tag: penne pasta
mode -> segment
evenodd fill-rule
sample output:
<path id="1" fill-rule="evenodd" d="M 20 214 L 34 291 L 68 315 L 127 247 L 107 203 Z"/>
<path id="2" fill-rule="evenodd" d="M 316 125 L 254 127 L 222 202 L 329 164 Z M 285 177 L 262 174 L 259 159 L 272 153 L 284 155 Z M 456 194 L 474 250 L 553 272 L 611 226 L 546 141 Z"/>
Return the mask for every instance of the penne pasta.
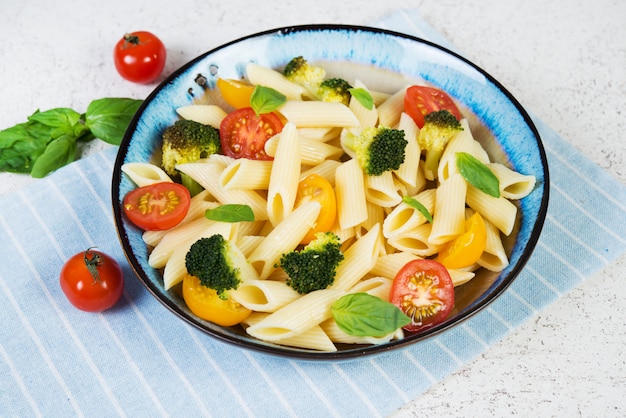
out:
<path id="1" fill-rule="evenodd" d="M 320 164 L 326 161 L 337 159 L 343 154 L 343 150 L 340 148 L 327 143 L 310 139 L 302 138 L 300 139 L 301 161 L 302 164 L 312 166 Z M 280 135 L 276 135 L 268 140 L 265 144 L 265 151 L 267 155 L 274 157 L 280 140 Z"/>
<path id="2" fill-rule="evenodd" d="M 364 174 L 359 164 L 356 159 L 351 159 L 341 165 L 336 169 L 335 178 L 336 195 L 339 226 L 343 229 L 350 228 L 362 223 L 367 219 L 367 207 L 364 180 Z"/>
<path id="3" fill-rule="evenodd" d="M 528 175 L 524 175 L 513 170 L 500 163 L 491 163 L 488 166 L 498 179 L 501 194 L 504 198 L 516 200 L 521 199 L 529 194 L 534 188 L 536 181 L 535 176 Z"/>
<path id="4" fill-rule="evenodd" d="M 378 113 L 375 104 L 373 104 L 372 109 L 367 109 L 356 97 L 352 96 L 349 103 L 349 107 L 350 109 L 358 120 L 360 128 L 367 127 L 376 127 L 378 120 Z M 359 80 L 355 80 L 354 84 L 354 88 L 360 88 L 364 89 L 368 91 L 367 87 Z"/>
<path id="5" fill-rule="evenodd" d="M 228 115 L 221 107 L 214 105 L 193 104 L 177 108 L 176 111 L 183 119 L 192 120 L 196 122 L 211 126 L 219 130 L 222 120 Z"/>
<path id="6" fill-rule="evenodd" d="M 298 84 L 290 81 L 279 72 L 271 68 L 253 63 L 246 64 L 246 74 L 250 83 L 256 85 L 260 85 L 277 90 L 291 100 L 301 100 L 303 94 L 305 94 L 305 89 Z"/>
<path id="7" fill-rule="evenodd" d="M 386 171 L 379 175 L 376 176 L 364 174 L 364 183 L 366 199 L 368 202 L 373 203 L 382 207 L 393 207 L 397 205 L 402 201 L 402 197 L 398 191 L 391 171 Z"/>
<path id="8" fill-rule="evenodd" d="M 402 182 L 414 188 L 422 187 L 425 180 L 419 168 L 421 150 L 417 141 L 419 129 L 411 117 L 402 111 L 398 125 L 398 129 L 404 130 L 407 143 L 405 150 L 405 160 L 398 169 L 393 172 Z"/>
<path id="9" fill-rule="evenodd" d="M 331 304 L 342 296 L 347 292 L 335 289 L 325 289 L 311 292 L 297 299 L 291 303 L 274 312 L 246 329 L 247 333 L 256 338 L 261 340 L 274 342 L 293 337 L 306 331 L 328 319 L 332 316 L 331 311 Z"/>
<path id="10" fill-rule="evenodd" d="M 369 231 L 364 236 L 359 239 L 344 252 L 344 259 L 337 268 L 334 283 L 329 287 L 333 289 L 347 290 L 352 287 L 372 269 L 381 251 L 382 243 L 382 237 L 380 231 L 380 224 L 378 224 Z"/>
<path id="11" fill-rule="evenodd" d="M 464 231 L 465 219 L 465 202 L 467 191 L 467 184 L 463 178 L 459 173 L 455 173 L 437 187 L 436 192 L 435 204 L 431 234 L 428 239 L 428 242 L 434 245 L 438 245 L 443 244 L 460 234 Z"/>
<path id="12" fill-rule="evenodd" d="M 121 166 L 121 170 L 139 187 L 162 182 L 172 182 L 172 179 L 167 175 L 163 169 L 153 164 L 132 162 L 133 163 L 126 163 Z"/>
<path id="13" fill-rule="evenodd" d="M 252 253 L 248 259 L 252 265 L 257 271 L 261 279 L 265 279 L 277 268 L 275 267 L 283 253 L 292 251 L 302 240 L 307 233 L 314 225 L 320 211 L 320 204 L 315 201 L 309 201 L 299 206 L 292 212 L 279 224 L 272 230 Z"/>
<path id="14" fill-rule="evenodd" d="M 517 207 L 507 199 L 501 196 L 498 198 L 488 195 L 472 186 L 467 186 L 467 202 L 468 206 L 478 212 L 487 220 L 493 224 L 503 233 L 508 236 L 512 232 L 517 213 Z"/>
<path id="15" fill-rule="evenodd" d="M 426 217 L 418 210 L 409 204 L 402 202 L 393 209 L 386 217 L 383 223 L 383 235 L 387 238 L 403 234 L 407 231 L 412 229 L 427 222 Z M 436 193 L 436 189 L 427 189 L 416 195 L 411 197 L 423 206 L 432 215 L 435 207 Z"/>
<path id="16" fill-rule="evenodd" d="M 282 281 L 270 280 L 256 280 L 247 280 L 243 283 L 235 290 L 231 291 L 230 295 L 243 306 L 256 312 L 273 312 L 292 302 L 301 296 L 299 293 Z"/>
<path id="17" fill-rule="evenodd" d="M 395 127 L 399 122 L 401 115 L 404 110 L 404 98 L 407 85 L 390 96 L 382 103 L 378 107 L 379 125 L 390 127 Z"/>
<path id="18" fill-rule="evenodd" d="M 348 107 L 341 103 L 335 102 L 307 101 L 289 100 L 277 110 L 285 117 L 287 121 L 295 124 L 298 128 L 307 127 L 355 127 L 359 125 L 359 121 L 354 114 Z"/>
<path id="19" fill-rule="evenodd" d="M 219 186 L 224 190 L 242 189 L 253 190 L 261 189 L 266 190 L 269 186 L 270 175 L 273 167 L 273 162 L 264 160 L 254 160 L 245 158 L 241 158 L 235 160 L 222 171 L 219 178 Z"/>
<path id="20" fill-rule="evenodd" d="M 287 123 L 279 135 L 280 139 L 275 154 L 268 187 L 267 208 L 268 216 L 271 223 L 275 226 L 278 224 L 291 213 L 295 202 L 299 181 L 301 161 L 300 143 L 295 126 L 291 123 Z"/>
<path id="21" fill-rule="evenodd" d="M 487 233 L 487 236 L 485 248 L 481 256 L 477 262 L 479 265 L 491 271 L 500 271 L 509 265 L 508 257 L 504 249 L 499 230 L 489 221 L 485 220 L 485 224 Z"/>

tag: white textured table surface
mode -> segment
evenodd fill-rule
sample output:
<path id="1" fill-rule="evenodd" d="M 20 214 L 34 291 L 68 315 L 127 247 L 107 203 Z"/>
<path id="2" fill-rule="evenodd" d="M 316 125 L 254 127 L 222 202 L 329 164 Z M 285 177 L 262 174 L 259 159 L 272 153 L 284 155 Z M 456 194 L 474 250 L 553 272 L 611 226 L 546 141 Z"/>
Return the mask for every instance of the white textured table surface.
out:
<path id="1" fill-rule="evenodd" d="M 165 43 L 169 54 L 166 73 L 205 51 L 240 36 L 279 26 L 308 23 L 335 23 L 366 24 L 402 8 L 418 7 L 425 19 L 453 42 L 464 55 L 498 79 L 520 102 L 588 157 L 626 184 L 626 42 L 626 3 L 618 0 L 526 1 L 477 0 L 470 2 L 448 0 L 424 1 L 389 0 L 378 2 L 319 0 L 315 2 L 234 0 L 223 2 L 150 0 L 90 2 L 4 0 L 0 20 L 0 129 L 21 122 L 37 108 L 70 107 L 83 111 L 90 100 L 107 96 L 145 97 L 154 86 L 133 85 L 120 79 L 113 67 L 112 47 L 125 31 L 146 29 L 157 33 Z M 624 416 L 626 412 L 626 257 L 589 279 L 471 363 L 398 411 L 397 417 L 425 416 Z M 31 181 L 27 176 L 0 174 L 0 195 L 17 189 Z M 90 152 L 101 147 L 92 145 Z"/>

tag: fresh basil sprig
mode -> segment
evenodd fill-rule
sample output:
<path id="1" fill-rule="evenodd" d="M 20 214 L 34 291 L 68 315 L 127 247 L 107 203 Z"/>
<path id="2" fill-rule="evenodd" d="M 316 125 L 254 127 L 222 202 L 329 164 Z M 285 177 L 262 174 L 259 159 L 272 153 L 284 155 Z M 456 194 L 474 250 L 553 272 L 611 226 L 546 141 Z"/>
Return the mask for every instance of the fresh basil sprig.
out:
<path id="1" fill-rule="evenodd" d="M 27 121 L 0 131 L 0 171 L 23 173 L 29 173 L 32 177 L 41 178 L 53 171 L 77 159 L 77 141 L 90 141 L 96 137 L 114 145 L 119 144 L 132 118 L 143 101 L 125 98 L 105 98 L 92 101 L 84 115 L 70 108 L 55 108 L 42 112 L 38 110 L 28 117 Z"/>
<path id="2" fill-rule="evenodd" d="M 456 164 L 461 175 L 473 186 L 485 193 L 496 198 L 500 197 L 499 180 L 491 170 L 483 163 L 475 157 L 468 153 L 462 152 L 456 152 Z"/>
<path id="3" fill-rule="evenodd" d="M 277 109 L 287 101 L 286 96 L 274 89 L 265 86 L 257 85 L 254 89 L 250 99 L 250 105 L 257 115 L 269 113 Z"/>
<path id="4" fill-rule="evenodd" d="M 359 336 L 382 337 L 410 323 L 411 319 L 402 312 L 398 307 L 375 296 L 365 293 L 356 293 L 346 295 L 340 298 L 331 305 L 332 315 L 340 329 L 350 335 Z"/>
<path id="5" fill-rule="evenodd" d="M 404 196 L 402 200 L 406 204 L 412 207 L 417 210 L 426 218 L 429 223 L 433 223 L 433 218 L 431 214 L 425 206 L 415 198 L 408 196 Z"/>
<path id="6" fill-rule="evenodd" d="M 368 110 L 372 110 L 374 105 L 373 97 L 371 95 L 366 89 L 360 88 L 350 88 L 349 91 L 352 97 L 353 97 L 363 106 Z"/>
<path id="7" fill-rule="evenodd" d="M 254 221 L 254 214 L 250 206 L 242 204 L 223 204 L 225 205 L 218 206 L 212 209 L 207 209 L 205 212 L 205 217 L 210 220 L 233 223 L 240 222 L 250 222 Z"/>

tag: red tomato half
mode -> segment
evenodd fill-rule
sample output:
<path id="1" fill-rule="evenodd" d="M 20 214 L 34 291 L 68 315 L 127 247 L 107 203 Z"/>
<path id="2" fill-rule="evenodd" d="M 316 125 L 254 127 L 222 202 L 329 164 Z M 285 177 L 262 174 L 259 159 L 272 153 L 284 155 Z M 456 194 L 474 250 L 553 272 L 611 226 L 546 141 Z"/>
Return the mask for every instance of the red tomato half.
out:
<path id="1" fill-rule="evenodd" d="M 454 287 L 450 275 L 444 266 L 436 261 L 424 259 L 418 259 L 411 261 L 401 268 L 394 279 L 390 294 L 390 302 L 399 307 L 413 321 L 403 329 L 414 332 L 426 329 L 438 324 L 445 320 L 454 306 Z"/>
<path id="2" fill-rule="evenodd" d="M 187 188 L 179 184 L 171 182 L 162 182 L 137 188 L 131 191 L 125 196 L 123 204 L 124 212 L 132 223 L 145 230 L 167 230 L 179 224 L 186 215 L 189 209 L 191 197 Z"/>
<path id="3" fill-rule="evenodd" d="M 462 117 L 458 108 L 451 98 L 443 91 L 435 88 L 424 86 L 412 86 L 407 88 L 404 100 L 404 111 L 414 120 L 418 127 L 423 127 L 424 123 L 424 116 L 434 111 L 443 110 L 449 110 L 459 121 Z"/>
<path id="4" fill-rule="evenodd" d="M 274 113 L 268 113 L 257 115 L 252 108 L 247 107 L 233 111 L 224 118 L 220 126 L 220 136 L 222 151 L 225 155 L 235 158 L 244 158 L 260 160 L 272 160 L 273 158 L 265 153 L 264 147 L 267 140 L 282 131 L 283 124 L 279 117 Z"/>
<path id="5" fill-rule="evenodd" d="M 164 45 L 160 39 L 150 32 L 144 31 L 138 31 L 127 34 L 117 42 L 114 51 L 114 63 L 117 70 L 122 77 L 130 81 L 138 83 L 149 83 L 157 79 L 162 72 L 166 62 L 166 50 Z"/>
<path id="6" fill-rule="evenodd" d="M 119 299 L 123 292 L 124 284 L 123 272 L 118 263 L 111 257 L 101 252 L 90 250 L 76 254 L 66 261 L 60 273 L 60 287 L 68 299 L 76 308 L 90 312 L 100 312 L 112 307 Z"/>

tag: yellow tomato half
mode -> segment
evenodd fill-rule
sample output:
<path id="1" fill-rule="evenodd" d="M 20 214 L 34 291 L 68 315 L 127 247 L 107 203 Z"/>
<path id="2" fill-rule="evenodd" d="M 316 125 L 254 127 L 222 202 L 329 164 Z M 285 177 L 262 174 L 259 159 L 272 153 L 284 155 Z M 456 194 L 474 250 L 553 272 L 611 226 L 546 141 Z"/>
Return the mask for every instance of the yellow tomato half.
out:
<path id="1" fill-rule="evenodd" d="M 332 185 L 322 176 L 315 174 L 311 174 L 301 181 L 298 186 L 295 207 L 309 201 L 316 201 L 320 203 L 321 209 L 314 227 L 310 230 L 302 241 L 303 244 L 307 244 L 315 238 L 315 234 L 319 232 L 328 232 L 333 226 L 337 215 L 336 198 Z"/>
<path id="2" fill-rule="evenodd" d="M 445 246 L 439 253 L 436 259 L 446 267 L 456 269 L 470 266 L 475 263 L 480 257 L 485 248 L 487 235 L 486 227 L 482 216 L 476 212 L 465 221 L 465 232 L 457 237 Z"/>
<path id="3" fill-rule="evenodd" d="M 201 284 L 197 277 L 188 274 L 184 276 L 182 288 L 183 292 L 183 297 L 189 309 L 197 316 L 203 319 L 222 326 L 230 326 L 238 324 L 249 316 L 251 311 L 237 302 L 231 297 L 224 299 L 220 298 L 215 290 Z"/>
<path id="4" fill-rule="evenodd" d="M 233 107 L 238 109 L 248 107 L 250 107 L 250 99 L 254 90 L 254 86 L 238 80 L 230 79 L 223 79 L 219 78 L 217 81 L 217 86 L 226 102 Z"/>

